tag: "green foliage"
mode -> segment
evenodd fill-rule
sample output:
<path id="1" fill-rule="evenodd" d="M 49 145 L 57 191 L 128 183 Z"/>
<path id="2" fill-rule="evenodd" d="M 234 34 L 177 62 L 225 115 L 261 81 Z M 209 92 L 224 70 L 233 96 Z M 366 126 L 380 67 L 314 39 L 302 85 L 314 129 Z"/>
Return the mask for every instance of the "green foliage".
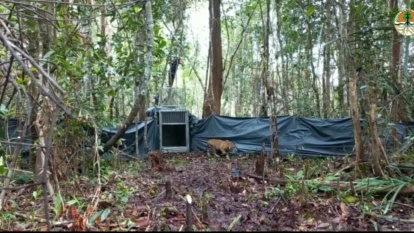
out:
<path id="1" fill-rule="evenodd" d="M 75 206 L 79 209 L 83 209 L 82 210 L 86 207 L 86 204 L 81 200 L 77 198 L 73 197 L 74 198 L 66 202 L 66 205 L 71 206 Z"/>
<path id="2" fill-rule="evenodd" d="M 6 162 L 7 155 L 3 155 L 5 156 L 0 156 L 0 176 L 4 176 L 7 175 L 8 171 L 7 165 Z M 1 147 L 1 143 L 0 145 Z"/>
<path id="3" fill-rule="evenodd" d="M 125 205 L 128 201 L 130 196 L 134 193 L 135 189 L 134 191 L 131 187 L 126 187 L 121 183 L 123 182 L 119 182 L 117 185 L 116 198 L 117 196 L 118 202 L 119 200 L 121 204 L 120 208 Z"/>
<path id="4" fill-rule="evenodd" d="M 89 224 L 91 225 L 95 225 L 94 224 L 98 217 L 100 218 L 99 221 L 100 222 L 104 222 L 108 217 L 111 213 L 111 210 L 109 208 L 105 208 L 107 209 L 101 210 L 97 212 L 93 215 L 92 216 L 89 220 Z"/>
<path id="5" fill-rule="evenodd" d="M 294 196 L 299 195 L 302 190 L 302 185 L 299 181 L 303 178 L 304 172 L 303 174 L 303 170 L 299 170 L 296 174 L 292 175 L 285 174 L 286 177 L 288 182 L 287 183 L 285 187 L 285 191 L 287 195 L 291 197 Z"/>
<path id="6" fill-rule="evenodd" d="M 63 210 L 63 199 L 61 195 L 59 194 L 55 195 L 55 196 L 53 200 L 54 200 L 53 210 L 55 214 L 55 218 L 56 220 Z"/>
<path id="7" fill-rule="evenodd" d="M 265 195 L 266 200 L 270 200 L 274 198 L 279 197 L 285 193 L 286 192 L 282 190 L 277 187 L 275 187 L 271 189 L 266 192 Z"/>
<path id="8" fill-rule="evenodd" d="M 13 211 L 7 212 L 4 211 L 0 212 L 0 227 L 3 228 L 7 229 L 11 225 L 15 222 L 17 218 Z"/>
<path id="9" fill-rule="evenodd" d="M 385 180 L 374 178 L 366 178 L 355 181 L 358 185 L 355 185 L 355 191 L 365 191 L 369 193 L 376 192 L 383 190 L 389 190 L 389 192 L 384 196 L 382 204 L 385 205 L 383 209 L 383 213 L 386 214 L 392 207 L 394 203 L 396 198 L 401 190 L 403 188 L 413 182 L 410 178 L 405 180 L 390 178 L 392 179 Z"/>
<path id="10" fill-rule="evenodd" d="M 315 12 L 316 8 L 316 5 L 311 5 L 308 9 L 306 13 L 308 15 L 306 16 L 310 16 Z"/>
<path id="11" fill-rule="evenodd" d="M 32 195 L 35 200 L 36 200 L 40 197 L 42 196 L 43 190 L 39 188 L 38 190 L 34 191 L 33 191 Z"/>

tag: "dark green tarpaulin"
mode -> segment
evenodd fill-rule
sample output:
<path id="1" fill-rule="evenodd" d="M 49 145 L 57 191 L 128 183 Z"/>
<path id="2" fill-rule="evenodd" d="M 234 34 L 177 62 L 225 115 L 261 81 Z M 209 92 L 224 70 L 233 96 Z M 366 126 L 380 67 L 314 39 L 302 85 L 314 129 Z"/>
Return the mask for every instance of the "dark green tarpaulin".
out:
<path id="1" fill-rule="evenodd" d="M 140 156 L 146 157 L 148 150 L 157 149 L 159 148 L 159 133 L 158 129 L 155 124 L 154 120 L 151 118 L 147 120 L 147 142 L 148 149 L 144 142 L 144 138 L 145 122 L 143 121 L 136 124 L 131 124 L 127 129 L 125 133 L 122 138 L 123 142 L 121 146 L 119 146 L 123 151 L 131 155 L 135 156 L 136 152 L 136 136 L 137 136 L 136 132 L 138 129 L 138 142 L 139 152 Z M 101 140 L 104 144 L 119 130 L 115 127 L 105 127 L 102 129 Z"/>
<path id="2" fill-rule="evenodd" d="M 354 144 L 352 120 L 350 118 L 344 119 L 320 119 L 304 118 L 289 116 L 282 116 L 277 118 L 278 124 L 278 129 L 279 149 L 282 154 L 289 154 L 293 153 L 303 155 L 344 155 L 352 152 Z M 204 120 L 200 120 L 192 131 L 191 149 L 195 151 L 204 151 L 209 138 L 217 138 L 230 140 L 236 143 L 239 152 L 246 153 L 255 153 L 260 151 L 263 143 L 265 143 L 266 150 L 270 152 L 270 147 L 271 133 L 269 125 L 269 118 L 240 118 L 217 116 L 213 116 Z"/>
<path id="3" fill-rule="evenodd" d="M 353 124 L 351 118 L 327 119 L 308 118 L 289 116 L 281 116 L 277 118 L 278 124 L 278 135 L 280 152 L 285 155 L 290 154 L 294 154 L 308 156 L 343 156 L 353 152 L 354 142 Z M 209 138 L 227 139 L 232 141 L 236 144 L 239 153 L 257 153 L 261 151 L 262 144 L 265 143 L 266 149 L 269 153 L 270 149 L 271 131 L 269 125 L 269 118 L 257 118 L 214 116 L 205 119 L 199 120 L 194 116 L 190 114 L 190 151 L 205 151 L 207 142 Z M 135 155 L 136 148 L 135 137 L 138 128 L 139 150 L 141 156 L 146 157 L 148 150 L 155 150 L 160 148 L 159 131 L 157 120 L 157 109 L 153 109 L 150 117 L 147 121 L 147 149 L 144 143 L 144 133 L 145 123 L 131 124 L 123 137 L 123 144 L 120 148 L 131 155 Z M 408 135 L 411 135 L 414 128 L 414 123 L 410 123 L 407 128 L 401 124 L 397 124 L 397 134 L 398 140 L 402 143 Z M 10 119 L 8 123 L 8 136 L 10 141 L 16 141 L 18 136 L 17 131 L 17 120 Z M 381 137 L 389 149 L 392 148 L 393 138 L 391 134 L 392 126 L 381 130 Z M 101 139 L 102 143 L 107 142 L 117 131 L 117 127 L 104 127 L 101 132 Z M 23 142 L 30 143 L 29 137 Z M 4 134 L 2 140 L 7 140 Z M 25 146 L 26 151 L 29 148 Z"/>

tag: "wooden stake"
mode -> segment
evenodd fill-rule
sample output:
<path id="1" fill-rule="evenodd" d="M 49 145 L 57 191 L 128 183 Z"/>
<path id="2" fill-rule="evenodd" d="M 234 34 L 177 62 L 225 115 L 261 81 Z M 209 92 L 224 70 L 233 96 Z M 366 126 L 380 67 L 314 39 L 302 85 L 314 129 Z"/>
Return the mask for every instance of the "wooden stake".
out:
<path id="1" fill-rule="evenodd" d="M 185 199 L 186 199 L 186 231 L 192 232 L 193 231 L 192 226 L 193 226 L 192 211 L 191 207 L 192 201 L 192 199 L 190 195 L 186 195 Z"/>

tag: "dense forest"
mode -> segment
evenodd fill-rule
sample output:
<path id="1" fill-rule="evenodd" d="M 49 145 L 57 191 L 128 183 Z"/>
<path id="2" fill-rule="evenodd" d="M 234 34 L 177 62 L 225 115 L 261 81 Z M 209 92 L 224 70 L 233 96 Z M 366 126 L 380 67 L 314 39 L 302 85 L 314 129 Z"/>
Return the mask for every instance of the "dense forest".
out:
<path id="1" fill-rule="evenodd" d="M 398 126 L 410 129 L 414 116 L 414 104 L 410 100 L 414 95 L 411 37 L 398 33 L 405 28 L 408 35 L 414 20 L 411 1 L 241 0 L 2 0 L 0 7 L 0 230 L 115 230 L 166 231 L 263 230 L 411 230 L 414 221 L 411 214 L 414 196 L 411 134 L 399 141 Z M 131 126 L 143 122 L 147 128 L 148 109 L 171 104 L 180 105 L 201 120 L 216 116 L 269 119 L 269 128 L 272 133 L 272 151 L 261 150 L 253 155 L 242 155 L 231 158 L 207 156 L 205 152 L 165 153 L 149 147 L 147 159 L 123 151 L 123 136 Z M 352 118 L 355 148 L 353 154 L 338 157 L 308 158 L 278 153 L 277 116 L 297 116 L 324 120 Z M 106 140 L 102 140 L 103 127 L 113 127 L 117 130 Z M 384 141 L 383 132 L 389 132 L 391 143 Z M 400 15 L 407 21 L 397 25 Z M 10 135 L 10 128 L 14 128 L 17 135 Z M 173 91 L 178 99 L 170 98 Z"/>

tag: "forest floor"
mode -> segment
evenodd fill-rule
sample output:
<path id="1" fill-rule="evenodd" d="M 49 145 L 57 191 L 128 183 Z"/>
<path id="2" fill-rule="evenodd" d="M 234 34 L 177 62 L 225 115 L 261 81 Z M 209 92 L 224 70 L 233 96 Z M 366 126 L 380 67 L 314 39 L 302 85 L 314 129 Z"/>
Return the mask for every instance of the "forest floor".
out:
<path id="1" fill-rule="evenodd" d="M 375 197 L 371 195 L 352 195 L 350 190 L 339 191 L 328 187 L 312 186 L 311 182 L 304 183 L 302 178 L 306 172 L 309 181 L 312 176 L 315 180 L 328 179 L 328 174 L 345 166 L 346 162 L 333 159 L 310 159 L 308 169 L 305 160 L 289 158 L 281 161 L 279 167 L 283 172 L 285 177 L 291 177 L 283 182 L 273 165 L 267 169 L 268 176 L 264 179 L 254 175 L 255 156 L 245 156 L 230 159 L 209 157 L 198 154 L 168 154 L 163 156 L 167 168 L 157 172 L 149 166 L 147 162 L 130 162 L 126 164 L 118 164 L 116 169 L 107 165 L 101 168 L 103 181 L 100 185 L 97 179 L 84 177 L 61 184 L 60 189 L 65 207 L 56 199 L 49 198 L 49 214 L 51 221 L 51 229 L 65 231 L 71 230 L 110 231 L 186 231 L 186 203 L 184 197 L 188 194 L 192 197 L 193 231 L 315 231 L 332 231 L 343 230 L 350 231 L 393 230 L 397 231 L 414 229 L 414 209 L 411 198 L 398 197 L 388 212 L 384 214 L 383 196 Z M 0 215 L 0 230 L 30 230 L 43 231 L 47 230 L 44 211 L 44 204 L 40 189 L 27 188 L 13 192 Z M 166 198 L 166 181 L 171 182 L 173 196 Z M 343 164 L 335 167 L 334 164 Z"/>

